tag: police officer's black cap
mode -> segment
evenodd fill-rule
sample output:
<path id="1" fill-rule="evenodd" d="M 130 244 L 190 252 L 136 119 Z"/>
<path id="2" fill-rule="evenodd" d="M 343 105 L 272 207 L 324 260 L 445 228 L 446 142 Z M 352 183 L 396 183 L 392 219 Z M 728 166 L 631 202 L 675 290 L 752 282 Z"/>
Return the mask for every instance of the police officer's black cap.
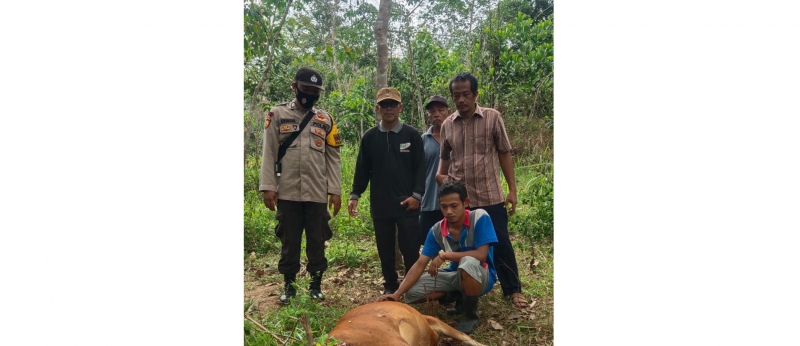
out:
<path id="1" fill-rule="evenodd" d="M 444 105 L 444 106 L 449 108 L 447 102 L 443 97 L 436 95 L 437 96 L 432 96 L 426 103 L 424 109 L 428 109 L 432 104 L 437 103 Z"/>
<path id="2" fill-rule="evenodd" d="M 320 73 L 316 70 L 312 68 L 308 67 L 301 67 L 297 72 L 295 76 L 295 82 L 301 85 L 315 87 L 324 90 L 322 78 Z"/>

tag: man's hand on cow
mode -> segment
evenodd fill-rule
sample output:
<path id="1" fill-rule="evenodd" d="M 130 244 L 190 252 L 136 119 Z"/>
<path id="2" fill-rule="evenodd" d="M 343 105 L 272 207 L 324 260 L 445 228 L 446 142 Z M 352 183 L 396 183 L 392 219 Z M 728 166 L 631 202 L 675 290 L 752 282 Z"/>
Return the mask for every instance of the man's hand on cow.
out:
<path id="1" fill-rule="evenodd" d="M 395 294 L 387 294 L 379 297 L 378 299 L 379 303 L 381 301 L 388 301 L 386 300 L 393 301 L 399 301 L 400 297 Z"/>

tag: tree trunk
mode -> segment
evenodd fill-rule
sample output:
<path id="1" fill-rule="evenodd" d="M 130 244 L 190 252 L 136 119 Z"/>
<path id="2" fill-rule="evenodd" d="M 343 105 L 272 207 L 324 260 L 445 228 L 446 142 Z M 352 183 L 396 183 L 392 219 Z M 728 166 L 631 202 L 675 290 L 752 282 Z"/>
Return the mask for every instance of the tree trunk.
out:
<path id="1" fill-rule="evenodd" d="M 380 89 L 388 86 L 388 55 L 389 51 L 388 46 L 388 29 L 390 13 L 392 2 L 391 0 L 381 0 L 379 5 L 377 19 L 374 27 L 374 31 L 376 39 L 377 49 L 376 91 Z M 376 112 L 375 117 L 375 124 L 377 125 L 380 120 L 379 116 Z"/>
<path id="2" fill-rule="evenodd" d="M 414 115 L 413 113 L 408 116 L 412 119 L 412 123 L 417 122 L 420 129 L 424 128 L 425 122 L 421 108 L 423 102 L 420 98 L 420 93 L 423 92 L 418 79 L 414 59 L 414 52 L 411 39 L 411 34 L 408 32 L 411 29 L 407 28 L 407 35 L 408 35 L 407 44 L 408 50 L 407 55 L 410 68 L 412 82 L 413 82 L 415 87 L 414 98 L 416 105 L 416 107 L 408 108 L 410 113 L 413 112 L 417 115 L 419 120 L 418 122 L 414 120 Z"/>
<path id="3" fill-rule="evenodd" d="M 376 89 L 384 88 L 388 86 L 388 76 L 387 72 L 388 58 L 388 27 L 392 0 L 381 0 L 379 6 L 377 19 L 374 30 L 377 46 L 377 53 L 378 57 L 377 62 Z"/>
<path id="4" fill-rule="evenodd" d="M 420 6 L 424 2 L 420 2 L 411 10 L 404 14 L 404 17 L 410 19 L 406 22 L 405 35 L 407 46 L 407 54 L 412 82 L 415 88 L 413 94 L 413 100 L 416 107 L 407 107 L 409 110 L 409 124 L 420 129 L 424 128 L 426 124 L 425 117 L 425 112 L 422 104 L 424 97 L 421 95 L 425 92 L 420 85 L 414 58 L 413 40 L 416 38 L 411 27 L 411 23 L 414 13 Z"/>

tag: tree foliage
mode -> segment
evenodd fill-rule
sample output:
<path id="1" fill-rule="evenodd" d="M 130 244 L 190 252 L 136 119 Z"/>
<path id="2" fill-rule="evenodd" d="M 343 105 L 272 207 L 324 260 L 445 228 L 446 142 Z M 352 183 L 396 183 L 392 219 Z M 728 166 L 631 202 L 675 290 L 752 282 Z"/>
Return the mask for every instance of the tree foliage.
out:
<path id="1" fill-rule="evenodd" d="M 469 71 L 478 77 L 480 85 L 479 104 L 500 110 L 506 120 L 516 153 L 549 154 L 552 148 L 553 84 L 553 0 L 548 0 L 397 0 L 391 1 L 387 37 L 389 57 L 387 68 L 388 85 L 400 90 L 406 107 L 402 115 L 404 121 L 423 130 L 427 128 L 423 103 L 433 94 L 449 97 L 448 82 L 458 72 Z M 326 88 L 318 105 L 331 112 L 339 124 L 345 142 L 356 143 L 364 130 L 373 126 L 378 57 L 374 31 L 379 9 L 364 0 L 329 1 L 315 0 L 293 2 L 288 0 L 245 1 L 244 8 L 244 96 L 246 105 L 252 104 L 256 85 L 263 79 L 262 90 L 255 95 L 259 110 L 251 115 L 245 106 L 245 127 L 250 129 L 253 142 L 248 155 L 258 156 L 263 109 L 293 98 L 289 86 L 297 69 L 305 64 L 318 69 L 323 75 Z M 289 10 L 284 25 L 279 25 L 282 13 Z M 271 54 L 271 66 L 267 66 Z"/>

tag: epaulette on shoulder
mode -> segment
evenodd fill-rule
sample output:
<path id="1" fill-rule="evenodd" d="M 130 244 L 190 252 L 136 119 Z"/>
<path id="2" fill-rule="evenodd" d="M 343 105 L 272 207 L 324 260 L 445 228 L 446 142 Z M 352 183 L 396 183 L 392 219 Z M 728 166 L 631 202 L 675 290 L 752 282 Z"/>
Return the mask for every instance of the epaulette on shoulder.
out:
<path id="1" fill-rule="evenodd" d="M 319 116 L 321 113 L 323 116 L 327 116 L 332 122 L 333 123 L 335 123 L 335 121 L 331 113 L 328 112 L 322 109 L 314 107 L 312 110 L 313 111 L 315 115 Z"/>

